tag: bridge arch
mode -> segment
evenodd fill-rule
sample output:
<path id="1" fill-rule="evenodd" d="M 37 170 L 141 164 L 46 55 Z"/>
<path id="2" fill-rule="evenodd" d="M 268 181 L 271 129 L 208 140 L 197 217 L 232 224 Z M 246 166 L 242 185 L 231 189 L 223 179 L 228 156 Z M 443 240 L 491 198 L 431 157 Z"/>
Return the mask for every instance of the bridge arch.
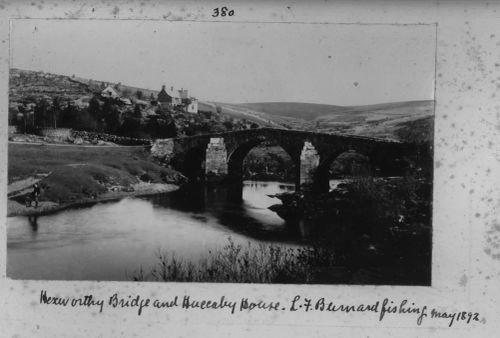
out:
<path id="1" fill-rule="evenodd" d="M 300 176 L 300 156 L 297 150 L 292 146 L 279 142 L 279 140 L 266 138 L 257 138 L 242 143 L 235 146 L 233 150 L 228 155 L 228 167 L 227 178 L 230 183 L 238 183 L 242 181 L 244 174 L 243 170 L 244 160 L 251 151 L 262 145 L 275 146 L 280 147 L 287 154 L 294 164 L 295 178 L 296 185 Z"/>
<path id="2" fill-rule="evenodd" d="M 201 147 L 194 147 L 187 150 L 181 163 L 178 167 L 183 175 L 187 177 L 191 181 L 201 181 L 205 179 L 205 170 L 206 150 Z"/>
<path id="3" fill-rule="evenodd" d="M 339 150 L 332 153 L 323 155 L 314 176 L 313 189 L 316 191 L 325 192 L 329 191 L 332 165 L 337 163 L 339 167 L 339 173 L 348 176 L 373 176 L 376 172 L 375 168 L 369 154 L 353 149 L 348 149 L 346 150 Z"/>

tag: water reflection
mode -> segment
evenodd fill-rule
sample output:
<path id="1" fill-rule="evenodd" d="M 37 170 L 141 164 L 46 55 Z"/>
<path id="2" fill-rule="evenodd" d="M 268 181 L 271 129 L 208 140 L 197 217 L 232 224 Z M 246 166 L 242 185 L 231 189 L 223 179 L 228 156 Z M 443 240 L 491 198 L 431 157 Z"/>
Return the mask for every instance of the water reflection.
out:
<path id="1" fill-rule="evenodd" d="M 308 227 L 287 223 L 267 207 L 281 201 L 268 195 L 294 190 L 293 185 L 271 182 L 246 182 L 243 186 L 227 188 L 219 187 L 188 187 L 174 192 L 141 199 L 129 198 L 116 202 L 97 204 L 87 208 L 67 210 L 54 214 L 37 217 L 9 217 L 7 221 L 8 250 L 7 275 L 12 278 L 79 280 L 125 280 L 127 271 L 131 272 L 140 267 L 149 268 L 155 263 L 158 250 L 166 251 L 184 259 L 199 259 L 207 255 L 208 251 L 220 249 L 228 243 L 226 238 L 231 237 L 236 244 L 277 244 L 295 247 L 304 245 L 304 240 L 308 233 Z"/>
<path id="2" fill-rule="evenodd" d="M 32 231 L 34 235 L 38 232 L 38 216 L 34 215 L 36 216 L 28 216 L 28 221 L 30 225 Z"/>
<path id="3" fill-rule="evenodd" d="M 208 187 L 201 184 L 194 184 L 185 186 L 181 189 L 172 193 L 159 195 L 149 198 L 156 206 L 173 209 L 189 213 L 192 219 L 206 221 L 208 216 L 215 218 L 219 224 L 233 231 L 249 237 L 263 241 L 299 242 L 303 239 L 296 224 L 287 223 L 267 207 L 281 202 L 279 199 L 269 196 L 277 193 L 294 191 L 294 185 L 274 182 L 245 181 L 243 185 L 221 186 L 214 186 Z"/>

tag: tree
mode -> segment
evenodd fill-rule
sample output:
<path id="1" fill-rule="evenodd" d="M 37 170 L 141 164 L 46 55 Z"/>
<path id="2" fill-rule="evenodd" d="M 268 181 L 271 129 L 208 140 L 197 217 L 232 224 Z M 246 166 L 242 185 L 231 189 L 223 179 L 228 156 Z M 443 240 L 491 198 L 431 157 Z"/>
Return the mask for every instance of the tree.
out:
<path id="1" fill-rule="evenodd" d="M 88 111 L 91 117 L 97 121 L 101 116 L 101 107 L 98 99 L 94 96 L 89 102 L 89 104 Z"/>
<path id="2" fill-rule="evenodd" d="M 77 123 L 78 124 L 77 118 L 78 120 L 78 109 L 74 106 L 68 102 L 67 106 L 62 111 L 59 117 L 59 124 L 61 127 L 68 128 L 78 129 Z"/>
<path id="3" fill-rule="evenodd" d="M 136 99 L 142 100 L 143 96 L 143 92 L 141 90 L 137 90 L 135 94 L 135 96 L 138 98 Z"/>
<path id="4" fill-rule="evenodd" d="M 112 105 L 107 113 L 104 118 L 106 127 L 105 128 L 106 132 L 110 134 L 116 134 L 118 131 L 120 127 L 120 113 L 116 106 Z"/>
<path id="5" fill-rule="evenodd" d="M 85 109 L 81 111 L 76 110 L 76 120 L 75 124 L 74 129 L 81 130 L 92 131 L 96 130 L 96 121 L 91 115 L 88 110 L 89 109 Z"/>
<path id="6" fill-rule="evenodd" d="M 20 112 L 20 111 L 19 107 L 13 106 L 9 106 L 9 108 L 8 121 L 9 125 L 15 125 L 17 122 L 17 116 Z"/>
<path id="7" fill-rule="evenodd" d="M 167 138 L 171 138 L 176 137 L 178 136 L 177 129 L 177 128 L 174 121 L 173 120 L 168 123 L 165 129 L 165 131 L 163 135 Z"/>
<path id="8" fill-rule="evenodd" d="M 35 125 L 37 128 L 40 127 L 46 127 L 51 125 L 51 120 L 49 112 L 49 108 L 50 106 L 46 99 L 40 99 L 37 103 L 34 109 L 35 119 Z"/>
<path id="9" fill-rule="evenodd" d="M 226 130 L 229 131 L 233 130 L 234 126 L 234 124 L 229 120 L 227 120 L 223 122 L 223 124 Z"/>
<path id="10" fill-rule="evenodd" d="M 123 123 L 120 127 L 118 131 L 118 134 L 123 136 L 130 137 L 140 137 L 142 133 L 141 132 L 141 120 L 136 118 L 126 117 L 128 118 L 125 118 Z"/>
<path id="11" fill-rule="evenodd" d="M 140 106 L 137 103 L 134 108 L 133 117 L 136 118 L 140 118 L 138 119 L 142 118 L 142 114 Z"/>
<path id="12" fill-rule="evenodd" d="M 150 136 L 153 139 L 158 137 L 160 133 L 160 121 L 164 124 L 165 122 L 164 120 L 159 120 L 157 116 L 149 116 L 147 120 L 146 127 L 146 131 Z"/>
<path id="13" fill-rule="evenodd" d="M 57 128 L 57 122 L 61 113 L 61 101 L 59 97 L 57 96 L 53 98 L 52 102 L 52 106 L 50 110 L 51 118 L 51 126 L 53 126 L 53 128 Z"/>

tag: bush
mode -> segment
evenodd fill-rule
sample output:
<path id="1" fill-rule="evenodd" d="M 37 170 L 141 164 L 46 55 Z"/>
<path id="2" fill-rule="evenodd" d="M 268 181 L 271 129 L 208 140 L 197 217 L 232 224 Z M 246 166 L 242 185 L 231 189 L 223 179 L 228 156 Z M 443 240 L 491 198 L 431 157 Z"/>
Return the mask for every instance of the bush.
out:
<path id="1" fill-rule="evenodd" d="M 381 276 L 370 277 L 365 281 L 371 283 L 429 285 L 431 274 L 431 190 L 432 184 L 427 180 L 409 176 L 400 178 L 358 178 L 339 185 L 338 188 L 328 193 L 320 194 L 298 193 L 278 195 L 284 205 L 276 205 L 271 208 L 290 222 L 297 219 L 305 220 L 310 226 L 310 236 L 316 239 L 322 247 L 334 248 L 337 264 L 348 267 L 352 271 L 359 271 L 369 269 L 376 270 Z"/>
<path id="2" fill-rule="evenodd" d="M 245 246 L 236 243 L 229 236 L 227 245 L 215 252 L 209 251 L 208 257 L 195 262 L 181 259 L 172 254 L 157 252 L 158 262 L 148 273 L 141 268 L 131 275 L 131 279 L 135 281 L 142 281 L 146 280 L 155 281 L 212 282 L 259 283 L 315 283 L 322 282 L 320 270 L 335 267 L 333 252 L 327 249 L 313 246 L 306 248 L 286 248 L 281 246 L 260 244 L 256 246 L 249 243 Z"/>

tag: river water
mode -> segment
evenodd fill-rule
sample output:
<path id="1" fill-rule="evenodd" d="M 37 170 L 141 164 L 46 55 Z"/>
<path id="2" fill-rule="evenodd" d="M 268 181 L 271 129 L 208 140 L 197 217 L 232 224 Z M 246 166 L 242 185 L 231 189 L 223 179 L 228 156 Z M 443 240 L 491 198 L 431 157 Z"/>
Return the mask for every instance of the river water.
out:
<path id="1" fill-rule="evenodd" d="M 245 181 L 241 191 L 229 190 L 223 187 L 211 188 L 186 189 L 146 198 L 128 198 L 115 202 L 101 203 L 85 208 L 67 210 L 30 220 L 26 217 L 10 217 L 7 221 L 7 277 L 18 279 L 79 280 L 126 280 L 142 266 L 146 272 L 156 263 L 158 252 L 175 253 L 176 257 L 189 260 L 196 260 L 207 255 L 208 251 L 219 249 L 227 245 L 229 236 L 235 243 L 248 244 L 269 243 L 295 247 L 305 245 L 306 233 L 302 226 L 288 224 L 267 207 L 281 202 L 266 195 L 295 190 L 293 185 L 275 182 Z"/>

